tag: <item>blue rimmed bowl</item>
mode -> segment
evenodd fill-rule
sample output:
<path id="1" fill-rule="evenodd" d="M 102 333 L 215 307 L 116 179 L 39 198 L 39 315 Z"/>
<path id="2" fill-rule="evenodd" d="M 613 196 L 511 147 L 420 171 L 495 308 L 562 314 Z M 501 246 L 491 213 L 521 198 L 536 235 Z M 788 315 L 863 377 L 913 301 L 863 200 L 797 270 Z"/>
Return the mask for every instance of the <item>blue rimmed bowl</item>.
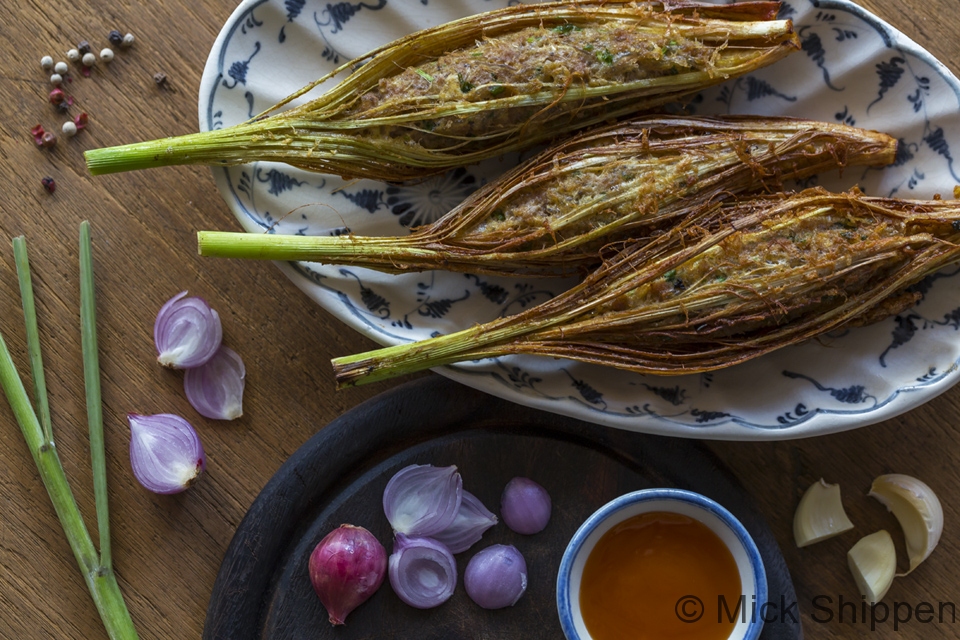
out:
<path id="1" fill-rule="evenodd" d="M 705 525 L 718 536 L 731 552 L 738 568 L 743 598 L 740 604 L 750 608 L 755 601 L 758 607 L 767 601 L 768 591 L 764 566 L 757 546 L 743 525 L 726 509 L 714 501 L 698 493 L 679 489 L 646 489 L 623 495 L 606 504 L 589 517 L 573 536 L 564 553 L 559 570 L 557 584 L 557 604 L 562 628 L 567 640 L 590 640 L 591 636 L 580 613 L 579 594 L 582 575 L 586 561 L 598 541 L 614 526 L 632 517 L 649 512 L 670 512 L 690 517 Z M 689 594 L 678 600 L 675 614 L 693 624 L 709 624 L 711 617 L 717 615 L 717 610 L 710 610 L 712 602 L 702 600 L 697 594 Z M 728 640 L 757 640 L 763 626 L 763 618 L 748 611 L 738 618 Z M 731 611 L 738 605 L 730 603 Z"/>

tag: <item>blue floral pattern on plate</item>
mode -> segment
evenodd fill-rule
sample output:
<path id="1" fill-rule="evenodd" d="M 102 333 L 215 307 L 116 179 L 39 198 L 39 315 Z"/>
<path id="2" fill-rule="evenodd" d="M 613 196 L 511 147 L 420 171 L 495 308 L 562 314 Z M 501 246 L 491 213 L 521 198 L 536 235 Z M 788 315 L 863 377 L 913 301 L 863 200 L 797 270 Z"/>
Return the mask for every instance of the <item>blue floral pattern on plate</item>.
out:
<path id="1" fill-rule="evenodd" d="M 508 357 L 445 367 L 439 372 L 469 385 L 521 403 L 615 427 L 662 434 L 731 439 L 777 439 L 827 433 L 874 423 L 915 407 L 956 383 L 960 358 L 960 280 L 951 269 L 916 285 L 923 298 L 919 306 L 879 324 L 831 335 L 715 373 L 664 378 L 626 373 L 574 362 L 534 357 Z M 787 0 L 779 16 L 794 20 L 802 50 L 773 66 L 693 96 L 687 109 L 696 114 L 747 113 L 804 117 L 886 131 L 900 140 L 900 150 L 893 166 L 817 176 L 800 186 L 821 185 L 838 191 L 857 184 L 868 193 L 917 199 L 950 194 L 960 179 L 960 82 L 940 63 L 893 27 L 847 0 Z M 225 24 L 209 56 L 201 83 L 199 111 L 201 129 L 215 129 L 244 121 L 344 62 L 414 30 L 516 2 L 512 0 L 370 0 L 334 3 L 314 0 L 244 0 Z M 364 180 L 350 182 L 269 162 L 213 170 L 218 188 L 246 231 L 257 233 L 397 235 L 436 219 L 480 186 L 520 160 L 514 156 L 452 171 L 416 184 L 390 185 Z M 450 332 L 543 302 L 572 284 L 564 280 L 498 278 L 440 272 L 388 275 L 364 269 L 306 263 L 278 265 L 307 294 L 344 323 L 383 344 L 395 344 Z M 319 88 L 299 99 L 305 101 L 323 89 Z"/>

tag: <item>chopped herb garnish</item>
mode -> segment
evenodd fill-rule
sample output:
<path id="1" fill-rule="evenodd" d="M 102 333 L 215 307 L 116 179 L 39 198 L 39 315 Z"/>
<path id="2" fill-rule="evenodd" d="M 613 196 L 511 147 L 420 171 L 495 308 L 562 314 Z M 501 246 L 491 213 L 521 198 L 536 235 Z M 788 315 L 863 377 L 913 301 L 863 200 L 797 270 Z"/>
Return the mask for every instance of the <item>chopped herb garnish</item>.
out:
<path id="1" fill-rule="evenodd" d="M 425 80 L 430 83 L 434 83 L 434 77 L 428 73 L 420 69 L 415 69 L 416 73 Z"/>
<path id="2" fill-rule="evenodd" d="M 613 64 L 613 57 L 612 53 L 605 49 L 603 52 L 596 54 L 599 61 L 605 64 Z"/>
<path id="3" fill-rule="evenodd" d="M 460 88 L 463 93 L 468 93 L 475 88 L 475 85 L 468 81 L 463 78 L 462 74 L 458 73 L 458 77 Z"/>
<path id="4" fill-rule="evenodd" d="M 564 35 L 574 31 L 580 31 L 583 29 L 577 25 L 569 24 L 562 24 L 564 25 L 559 25 L 552 28 L 553 31 L 562 35 Z"/>
<path id="5" fill-rule="evenodd" d="M 501 209 L 497 209 L 491 213 L 491 218 L 497 221 L 504 221 L 506 217 L 504 211 Z"/>
<path id="6" fill-rule="evenodd" d="M 504 92 L 504 85 L 494 85 L 489 88 L 491 96 L 498 96 Z"/>

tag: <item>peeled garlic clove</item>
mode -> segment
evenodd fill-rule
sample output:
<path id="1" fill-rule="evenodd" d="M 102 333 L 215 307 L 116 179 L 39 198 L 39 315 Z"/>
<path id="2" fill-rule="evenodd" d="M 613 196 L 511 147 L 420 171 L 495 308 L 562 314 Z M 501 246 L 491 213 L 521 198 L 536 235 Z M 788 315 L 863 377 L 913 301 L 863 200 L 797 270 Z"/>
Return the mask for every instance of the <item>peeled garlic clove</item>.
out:
<path id="1" fill-rule="evenodd" d="M 868 602 L 872 604 L 881 601 L 891 585 L 896 572 L 896 552 L 891 536 L 885 529 L 861 538 L 848 553 L 848 564 L 861 593 Z"/>
<path id="2" fill-rule="evenodd" d="M 909 570 L 902 575 L 907 575 L 932 553 L 940 539 L 943 527 L 943 511 L 940 501 L 930 487 L 918 479 L 902 474 L 887 474 L 875 478 L 868 495 L 874 497 L 887 507 L 895 516 L 903 529 L 909 558 Z"/>
<path id="3" fill-rule="evenodd" d="M 843 508 L 839 485 L 827 483 L 822 479 L 809 487 L 803 496 L 796 510 L 794 520 L 794 534 L 797 547 L 804 547 L 827 539 L 849 530 L 854 526 L 847 516 Z"/>
<path id="4" fill-rule="evenodd" d="M 429 465 L 410 465 L 396 473 L 387 484 L 383 496 L 384 512 L 394 531 L 413 537 L 430 537 L 443 531 L 452 525 L 456 518 L 462 502 L 462 479 L 455 466 L 440 468 Z"/>

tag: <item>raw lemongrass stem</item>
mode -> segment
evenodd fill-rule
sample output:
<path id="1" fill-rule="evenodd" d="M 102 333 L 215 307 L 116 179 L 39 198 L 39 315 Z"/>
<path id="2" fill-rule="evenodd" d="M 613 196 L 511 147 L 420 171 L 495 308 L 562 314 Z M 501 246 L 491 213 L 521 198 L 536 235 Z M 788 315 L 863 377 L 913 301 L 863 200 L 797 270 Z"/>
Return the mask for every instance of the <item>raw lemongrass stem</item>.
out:
<path id="1" fill-rule="evenodd" d="M 13 246 L 26 328 L 26 337 L 30 363 L 31 374 L 34 385 L 34 393 L 45 444 L 52 445 L 53 441 L 52 427 L 40 346 L 32 284 L 29 266 L 28 254 L 25 239 L 21 236 L 13 239 Z"/>
<path id="2" fill-rule="evenodd" d="M 99 534 L 100 560 L 102 569 L 112 574 L 112 557 L 109 524 L 109 515 L 100 380 L 96 327 L 95 298 L 90 228 L 89 221 L 83 221 L 80 226 L 79 254 L 80 258 L 80 306 L 82 351 L 84 366 L 84 374 L 95 502 Z"/>
<path id="3" fill-rule="evenodd" d="M 0 334 L 0 383 L 23 435 L 88 588 L 111 640 L 135 640 L 138 636 L 113 572 L 104 567 L 83 520 L 52 439 L 46 438 L 5 342 Z M 17 261 L 20 282 L 30 282 L 27 260 Z M 25 323 L 36 323 L 35 310 L 31 304 L 25 312 Z M 23 255 L 26 256 L 26 245 L 20 237 Z"/>

